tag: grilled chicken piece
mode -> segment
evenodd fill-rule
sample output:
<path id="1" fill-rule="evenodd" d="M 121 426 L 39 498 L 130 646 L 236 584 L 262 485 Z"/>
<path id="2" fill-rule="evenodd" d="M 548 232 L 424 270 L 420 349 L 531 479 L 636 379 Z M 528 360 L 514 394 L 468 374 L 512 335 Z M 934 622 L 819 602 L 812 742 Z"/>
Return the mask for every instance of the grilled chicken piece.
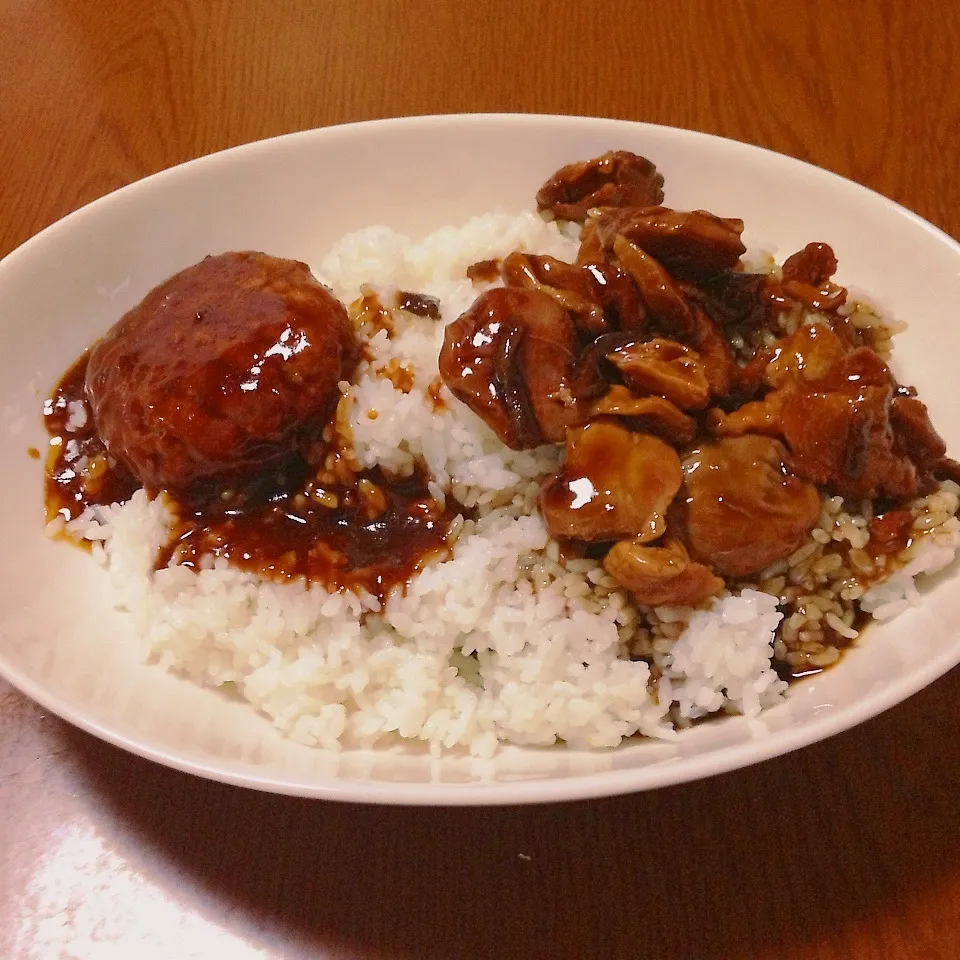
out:
<path id="1" fill-rule="evenodd" d="M 573 324 L 567 311 L 551 296 L 541 291 L 516 288 L 496 288 L 481 294 L 470 308 L 447 327 L 439 358 L 439 372 L 447 387 L 489 425 L 503 442 L 513 449 L 531 448 L 546 442 L 563 442 L 567 426 L 577 423 L 581 415 L 575 400 L 563 388 L 568 387 L 575 359 L 576 341 Z"/>
<path id="2" fill-rule="evenodd" d="M 770 278 L 763 274 L 750 273 L 729 269 L 700 281 L 699 288 L 704 308 L 714 321 L 724 326 L 740 326 L 747 329 L 753 329 L 766 325 L 771 317 L 772 302 L 770 294 Z"/>
<path id="3" fill-rule="evenodd" d="M 593 274 L 582 267 L 549 256 L 513 252 L 504 259 L 501 273 L 506 286 L 537 290 L 548 294 L 571 314 L 578 329 L 588 336 L 597 336 L 608 329 L 603 302 L 603 292 L 601 284 Z"/>
<path id="4" fill-rule="evenodd" d="M 698 430 L 696 421 L 682 412 L 675 404 L 659 396 L 638 396 L 626 387 L 615 384 L 590 407 L 589 414 L 591 418 L 606 416 L 623 418 L 626 425 L 631 429 L 654 434 L 674 446 L 682 449 L 694 441 Z"/>
<path id="5" fill-rule="evenodd" d="M 596 207 L 649 206 L 659 204 L 663 201 L 663 177 L 651 162 L 640 156 L 627 151 L 611 151 L 591 160 L 569 164 L 561 168 L 541 187 L 536 196 L 538 209 L 550 211 L 557 219 L 582 221 L 590 209 Z"/>
<path id="6" fill-rule="evenodd" d="M 616 330 L 641 330 L 646 326 L 647 313 L 634 281 L 622 265 L 617 262 L 612 253 L 605 250 L 598 237 L 595 220 L 586 222 L 581 232 L 581 242 L 576 261 L 577 265 L 589 272 L 596 282 L 604 306 L 605 314 L 611 327 Z"/>
<path id="7" fill-rule="evenodd" d="M 693 558 L 723 575 L 743 576 L 761 571 L 771 564 L 790 555 L 805 539 L 819 517 L 820 497 L 815 486 L 789 473 L 786 463 L 787 453 L 782 443 L 767 437 L 748 435 L 742 437 L 722 439 L 695 449 L 683 460 L 684 488 L 678 499 L 677 517 L 683 540 Z"/>
<path id="8" fill-rule="evenodd" d="M 703 210 L 684 212 L 660 206 L 599 210 L 596 216 L 597 238 L 605 249 L 611 249 L 617 237 L 621 236 L 653 257 L 676 277 L 693 280 L 710 277 L 737 264 L 746 249 L 741 240 L 743 221 L 731 218 L 722 218 Z"/>
<path id="9" fill-rule="evenodd" d="M 830 281 L 837 269 L 837 259 L 831 247 L 824 243 L 809 243 L 801 250 L 787 258 L 782 267 L 782 282 L 783 292 L 814 311 L 834 311 L 846 301 L 847 290 Z"/>
<path id="10" fill-rule="evenodd" d="M 818 322 L 802 326 L 792 335 L 777 342 L 773 348 L 773 354 L 765 368 L 763 379 L 768 386 L 778 388 L 799 382 L 820 380 L 829 374 L 848 352 L 847 344 L 825 323 Z"/>
<path id="11" fill-rule="evenodd" d="M 556 538 L 595 541 L 635 538 L 643 542 L 660 538 L 665 530 L 665 513 L 682 483 L 680 461 L 674 449 L 655 437 L 630 431 L 617 423 L 601 419 L 593 421 L 584 427 L 568 431 L 565 461 L 558 474 L 546 483 L 541 493 L 541 510 L 549 533 Z"/>
<path id="12" fill-rule="evenodd" d="M 791 392 L 783 402 L 781 416 L 784 438 L 791 451 L 793 468 L 796 473 L 819 484 L 828 485 L 844 497 L 873 497 L 883 494 L 893 497 L 913 496 L 918 490 L 918 472 L 915 464 L 896 448 L 890 417 L 890 406 L 894 391 L 893 378 L 880 357 L 868 348 L 858 348 L 844 356 L 825 376 Z"/>
<path id="13" fill-rule="evenodd" d="M 729 341 L 717 324 L 700 307 L 693 307 L 694 334 L 687 341 L 697 352 L 712 394 L 716 397 L 722 397 L 730 392 L 738 370 Z"/>
<path id="14" fill-rule="evenodd" d="M 617 261 L 628 273 L 635 283 L 647 313 L 660 322 L 666 331 L 684 338 L 691 336 L 694 331 L 694 322 L 691 309 L 677 284 L 666 269 L 652 256 L 619 234 L 614 240 L 612 249 Z"/>
<path id="15" fill-rule="evenodd" d="M 946 454 L 946 444 L 932 425 L 926 405 L 915 397 L 899 395 L 893 398 L 890 405 L 890 419 L 898 445 L 917 466 L 924 468 L 933 468 Z"/>
<path id="16" fill-rule="evenodd" d="M 661 396 L 684 410 L 698 410 L 706 406 L 710 395 L 709 385 L 697 353 L 675 341 L 658 338 L 645 342 L 636 342 L 619 347 L 608 354 L 608 358 L 619 371 L 628 385 Z"/>
<path id="17" fill-rule="evenodd" d="M 834 252 L 828 244 L 815 242 L 807 244 L 802 250 L 791 255 L 784 261 L 781 272 L 783 281 L 796 281 L 815 286 L 819 286 L 831 278 L 836 272 L 838 265 Z"/>
<path id="18" fill-rule="evenodd" d="M 666 540 L 663 546 L 649 546 L 638 540 L 624 540 L 615 544 L 603 560 L 605 570 L 624 587 L 631 591 L 638 602 L 652 606 L 668 605 L 696 606 L 708 598 L 722 592 L 725 587 L 724 581 L 702 564 L 692 561 L 682 543 L 675 540 Z"/>

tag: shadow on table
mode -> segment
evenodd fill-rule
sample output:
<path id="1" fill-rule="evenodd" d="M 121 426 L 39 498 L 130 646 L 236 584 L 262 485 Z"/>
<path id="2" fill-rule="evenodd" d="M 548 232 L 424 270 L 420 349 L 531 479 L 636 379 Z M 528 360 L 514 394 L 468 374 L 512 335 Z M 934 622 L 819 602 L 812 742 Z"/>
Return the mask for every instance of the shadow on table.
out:
<path id="1" fill-rule="evenodd" d="M 145 869 L 184 877 L 183 903 L 278 956 L 419 958 L 423 960 L 612 958 L 715 958 L 775 956 L 790 945 L 795 956 L 803 942 L 835 942 L 839 955 L 860 918 L 902 915 L 919 898 L 960 871 L 960 840 L 953 801 L 960 787 L 960 741 L 947 733 L 956 723 L 960 673 L 955 672 L 913 700 L 852 732 L 762 766 L 694 784 L 623 798 L 545 807 L 446 810 L 362 807 L 263 795 L 207 782 L 153 765 L 65 727 L 63 732 L 90 777 L 93 801 L 109 805 L 130 842 L 147 851 Z"/>

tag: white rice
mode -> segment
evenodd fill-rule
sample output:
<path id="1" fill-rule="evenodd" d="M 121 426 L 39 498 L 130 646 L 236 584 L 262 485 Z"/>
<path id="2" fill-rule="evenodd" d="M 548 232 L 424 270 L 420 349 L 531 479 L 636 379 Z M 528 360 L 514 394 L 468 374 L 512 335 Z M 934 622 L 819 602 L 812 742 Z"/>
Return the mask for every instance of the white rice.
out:
<path id="1" fill-rule="evenodd" d="M 889 619 L 920 602 L 920 594 L 915 582 L 916 576 L 940 572 L 951 563 L 960 544 L 960 522 L 955 515 L 958 507 L 958 486 L 948 481 L 941 489 L 926 499 L 925 512 L 914 522 L 915 533 L 924 533 L 902 555 L 903 565 L 888 577 L 872 586 L 864 594 L 860 601 L 861 609 L 878 619 Z"/>
<path id="2" fill-rule="evenodd" d="M 686 628 L 663 661 L 667 668 L 660 682 L 659 694 L 661 703 L 677 703 L 679 716 L 684 719 L 696 719 L 719 711 L 729 704 L 747 716 L 756 716 L 763 707 L 776 703 L 788 687 L 770 667 L 775 629 L 782 618 L 776 597 L 758 591 L 745 589 L 737 596 L 730 596 L 713 602 L 710 610 L 693 612 Z"/>
<path id="3" fill-rule="evenodd" d="M 589 560 L 562 564 L 535 507 L 538 479 L 555 469 L 559 454 L 554 446 L 519 453 L 505 448 L 482 422 L 443 388 L 433 394 L 445 402 L 438 413 L 428 389 L 435 380 L 444 324 L 468 308 L 478 290 L 463 274 L 469 264 L 520 249 L 574 259 L 577 238 L 534 215 L 492 215 L 438 231 L 419 244 L 379 226 L 344 237 L 315 271 L 345 303 L 372 289 L 389 305 L 395 290 L 410 290 L 440 298 L 443 322 L 397 313 L 393 339 L 383 330 L 369 339 L 368 354 L 344 397 L 359 463 L 406 474 L 420 461 L 432 476 L 431 490 L 471 507 L 476 519 L 455 522 L 458 534 L 449 559 L 432 564 L 382 606 L 375 597 L 299 583 L 275 584 L 217 561 L 198 573 L 177 565 L 153 571 L 154 554 L 167 536 L 170 517 L 162 501 L 149 502 L 141 490 L 127 504 L 89 510 L 67 527 L 71 534 L 98 542 L 93 554 L 108 567 L 120 606 L 128 610 L 146 659 L 209 687 L 229 685 L 294 740 L 330 749 L 374 746 L 402 737 L 426 742 L 434 752 L 456 748 L 489 757 L 501 741 L 542 746 L 561 740 L 578 747 L 611 747 L 635 733 L 668 739 L 682 723 L 724 710 L 753 716 L 781 699 L 787 687 L 771 667 L 775 629 L 781 618 L 775 597 L 750 589 L 715 600 L 708 611 L 657 609 L 661 623 L 689 623 L 676 640 L 660 640 L 655 662 L 662 675 L 655 686 L 647 662 L 623 658 L 638 612 L 600 567 Z M 864 608 L 887 617 L 915 599 L 914 575 L 948 563 L 957 546 L 959 524 L 953 519 L 937 538 L 922 537 L 909 564 L 865 595 Z M 415 386 L 406 394 L 378 372 L 393 360 L 415 372 Z"/>

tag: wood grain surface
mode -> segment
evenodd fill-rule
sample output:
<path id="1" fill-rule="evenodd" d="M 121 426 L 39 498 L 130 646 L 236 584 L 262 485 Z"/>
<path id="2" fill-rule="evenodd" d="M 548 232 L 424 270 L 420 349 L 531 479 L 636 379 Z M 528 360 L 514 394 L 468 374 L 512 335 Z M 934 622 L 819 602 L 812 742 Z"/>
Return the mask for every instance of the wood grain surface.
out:
<path id="1" fill-rule="evenodd" d="M 960 673 L 955 671 L 910 701 L 861 727 L 793 755 L 706 782 L 607 801 L 503 810 L 382 809 L 285 799 L 219 786 L 151 765 L 69 728 L 0 682 L 0 957 L 7 958 L 421 958 L 782 959 L 960 958 L 960 737 Z M 0 6 L 0 255 L 75 208 L 144 175 L 208 152 L 292 130 L 389 115 L 501 110 L 605 115 L 694 128 L 770 147 L 830 168 L 898 200 L 955 236 L 960 235 L 960 6 L 954 1 L 829 3 L 812 0 L 629 2 L 454 0 L 9 0 Z"/>

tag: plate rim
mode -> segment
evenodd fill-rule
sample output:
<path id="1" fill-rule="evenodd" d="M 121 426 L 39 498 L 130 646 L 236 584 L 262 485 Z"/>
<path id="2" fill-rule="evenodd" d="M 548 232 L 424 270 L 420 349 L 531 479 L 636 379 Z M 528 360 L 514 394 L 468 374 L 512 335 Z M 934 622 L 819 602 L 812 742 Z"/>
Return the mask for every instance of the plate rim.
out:
<path id="1" fill-rule="evenodd" d="M 161 765 L 210 780 L 264 792 L 308 798 L 379 805 L 452 806 L 498 806 L 563 802 L 640 792 L 709 778 L 782 756 L 870 720 L 927 687 L 960 662 L 960 645 L 927 659 L 920 668 L 885 683 L 878 693 L 802 723 L 799 727 L 787 726 L 763 738 L 719 747 L 705 755 L 677 759 L 661 765 L 609 769 L 591 773 L 483 783 L 408 782 L 324 776 L 313 783 L 287 778 L 280 770 L 264 775 L 239 770 L 231 760 L 200 760 L 177 755 L 114 728 L 49 691 L 8 660 L 0 649 L 0 677 L 51 713 L 107 743 Z M 466 112 L 371 119 L 295 131 L 235 145 L 173 165 L 111 191 L 84 204 L 43 228 L 0 259 L 0 289 L 8 272 L 59 231 L 71 228 L 92 207 L 125 202 L 139 192 L 164 189 L 165 183 L 192 171 L 227 163 L 240 152 L 249 156 L 301 141 L 364 134 L 372 130 L 440 124 L 578 124 L 584 127 L 610 125 L 653 131 L 688 141 L 716 141 L 748 153 L 787 162 L 854 189 L 875 204 L 878 200 L 893 213 L 911 220 L 960 259 L 960 242 L 913 211 L 861 183 L 801 159 L 748 142 L 685 128 L 617 118 L 555 114 Z"/>

